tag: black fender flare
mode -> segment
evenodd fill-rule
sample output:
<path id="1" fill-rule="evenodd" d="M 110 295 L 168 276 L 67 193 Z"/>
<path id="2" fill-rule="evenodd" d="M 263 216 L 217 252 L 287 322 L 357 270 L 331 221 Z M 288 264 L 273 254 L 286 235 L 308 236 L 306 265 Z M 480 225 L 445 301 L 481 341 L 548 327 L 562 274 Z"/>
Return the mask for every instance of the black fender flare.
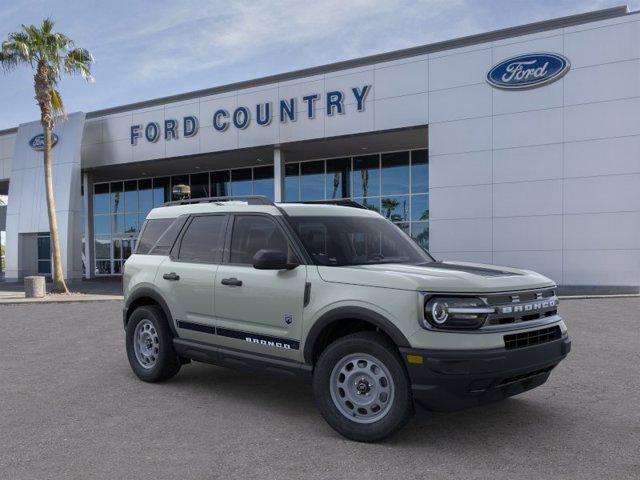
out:
<path id="1" fill-rule="evenodd" d="M 327 327 L 335 322 L 345 319 L 352 319 L 365 321 L 374 325 L 390 337 L 397 347 L 410 347 L 410 343 L 402 332 L 392 322 L 382 315 L 376 312 L 363 307 L 350 307 L 338 307 L 322 315 L 314 324 L 307 335 L 305 340 L 303 352 L 304 362 L 311 364 L 313 361 L 313 352 L 314 346 L 318 338 L 325 329 Z"/>
<path id="2" fill-rule="evenodd" d="M 178 337 L 174 324 L 172 315 L 167 303 L 159 292 L 149 287 L 139 287 L 129 294 L 125 303 L 123 311 L 123 323 L 126 330 L 128 319 L 131 312 L 129 311 L 132 304 L 141 298 L 149 298 L 156 302 L 161 308 L 167 319 L 170 328 L 175 337 Z"/>

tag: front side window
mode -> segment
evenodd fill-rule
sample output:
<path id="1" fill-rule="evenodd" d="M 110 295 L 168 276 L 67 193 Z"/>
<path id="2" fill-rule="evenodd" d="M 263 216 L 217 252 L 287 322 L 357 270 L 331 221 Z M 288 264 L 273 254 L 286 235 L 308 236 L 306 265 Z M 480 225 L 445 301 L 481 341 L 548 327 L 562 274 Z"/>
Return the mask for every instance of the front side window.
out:
<path id="1" fill-rule="evenodd" d="M 391 223 L 382 218 L 353 216 L 355 217 L 289 217 L 290 222 L 307 250 L 317 264 L 329 266 L 341 266 L 392 263 L 419 264 L 433 261 L 432 257 L 399 229 Z"/>
<path id="2" fill-rule="evenodd" d="M 223 215 L 208 215 L 206 216 L 195 216 L 188 226 L 182 238 L 178 255 L 178 261 L 184 262 L 211 263 L 218 263 L 221 261 L 224 242 L 224 235 L 227 221 L 227 217 Z"/>
<path id="3" fill-rule="evenodd" d="M 259 251 L 263 249 L 277 250 L 285 252 L 291 261 L 293 256 L 287 240 L 279 225 L 268 218 L 256 215 L 245 215 L 241 216 L 236 216 L 234 223 L 231 244 L 230 263 L 235 264 L 252 264 L 255 254 Z"/>

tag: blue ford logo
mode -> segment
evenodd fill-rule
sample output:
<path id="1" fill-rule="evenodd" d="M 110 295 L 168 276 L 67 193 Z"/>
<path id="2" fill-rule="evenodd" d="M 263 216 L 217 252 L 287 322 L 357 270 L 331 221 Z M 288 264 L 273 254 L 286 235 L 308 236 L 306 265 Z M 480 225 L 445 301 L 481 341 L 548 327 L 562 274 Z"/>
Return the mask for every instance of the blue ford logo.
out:
<path id="1" fill-rule="evenodd" d="M 562 77 L 570 69 L 570 63 L 568 59 L 560 54 L 550 53 L 533 53 L 531 54 L 521 55 L 504 60 L 493 67 L 487 74 L 487 79 L 488 83 L 497 88 L 506 89 L 524 89 L 538 87 L 552 82 Z"/>
<path id="2" fill-rule="evenodd" d="M 38 134 L 31 138 L 29 144 L 31 148 L 37 151 L 44 151 L 45 147 L 45 141 L 44 134 Z M 51 136 L 51 147 L 53 148 L 58 142 L 59 138 L 56 134 L 52 133 Z"/>

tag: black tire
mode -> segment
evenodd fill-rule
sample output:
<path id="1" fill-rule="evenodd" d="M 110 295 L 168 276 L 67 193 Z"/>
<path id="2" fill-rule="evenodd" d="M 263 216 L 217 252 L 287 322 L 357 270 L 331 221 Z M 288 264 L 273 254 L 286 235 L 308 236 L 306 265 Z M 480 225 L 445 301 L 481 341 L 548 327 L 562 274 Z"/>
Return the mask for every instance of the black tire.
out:
<path id="1" fill-rule="evenodd" d="M 333 429 L 348 439 L 363 442 L 373 442 L 381 440 L 391 435 L 403 427 L 413 415 L 414 409 L 410 382 L 405 368 L 395 346 L 381 334 L 373 332 L 359 332 L 340 338 L 329 345 L 322 353 L 314 368 L 313 385 L 316 402 L 322 416 Z M 340 399 L 334 400 L 331 393 L 332 373 L 345 358 L 355 354 L 363 354 L 373 357 L 383 363 L 391 377 L 394 393 L 385 413 L 381 418 L 370 423 L 359 423 L 347 417 L 336 404 Z M 351 414 L 356 417 L 357 413 Z"/>
<path id="2" fill-rule="evenodd" d="M 153 305 L 145 305 L 138 308 L 132 312 L 126 327 L 126 347 L 127 355 L 131 368 L 138 378 L 146 382 L 160 382 L 171 378 L 177 374 L 181 366 L 180 360 L 173 347 L 173 335 L 167 323 L 166 317 L 160 307 Z M 154 339 L 158 341 L 158 351 L 153 358 L 155 358 L 153 365 L 145 367 L 137 358 L 134 343 L 134 336 L 137 326 L 147 319 L 153 326 Z"/>

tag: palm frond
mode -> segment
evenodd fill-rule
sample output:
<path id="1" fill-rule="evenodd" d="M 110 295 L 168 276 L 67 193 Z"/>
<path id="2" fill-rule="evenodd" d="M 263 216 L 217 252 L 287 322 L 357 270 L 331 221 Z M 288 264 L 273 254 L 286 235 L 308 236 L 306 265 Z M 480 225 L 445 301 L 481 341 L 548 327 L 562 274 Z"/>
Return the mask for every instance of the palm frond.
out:
<path id="1" fill-rule="evenodd" d="M 61 97 L 59 93 L 55 88 L 51 88 L 50 91 L 51 103 L 55 114 L 64 114 L 64 106 Z"/>
<path id="2" fill-rule="evenodd" d="M 0 46 L 0 66 L 5 70 L 10 70 L 21 64 L 27 64 L 36 70 L 36 97 L 42 108 L 50 107 L 54 113 L 64 113 L 64 107 L 60 94 L 56 89 L 62 72 L 72 75 L 79 75 L 92 82 L 91 69 L 94 58 L 88 50 L 76 46 L 73 40 L 61 33 L 53 31 L 54 21 L 50 18 L 44 18 L 40 25 L 23 25 L 20 31 L 9 34 L 6 40 Z"/>
<path id="3" fill-rule="evenodd" d="M 75 48 L 67 53 L 64 59 L 64 68 L 66 73 L 73 74 L 79 74 L 88 81 L 93 81 L 93 78 L 91 74 L 91 64 L 95 62 L 93 55 L 88 50 L 80 48 Z"/>
<path id="4" fill-rule="evenodd" d="M 41 30 L 44 35 L 48 35 L 51 33 L 55 23 L 50 17 L 49 17 L 42 19 Z"/>

